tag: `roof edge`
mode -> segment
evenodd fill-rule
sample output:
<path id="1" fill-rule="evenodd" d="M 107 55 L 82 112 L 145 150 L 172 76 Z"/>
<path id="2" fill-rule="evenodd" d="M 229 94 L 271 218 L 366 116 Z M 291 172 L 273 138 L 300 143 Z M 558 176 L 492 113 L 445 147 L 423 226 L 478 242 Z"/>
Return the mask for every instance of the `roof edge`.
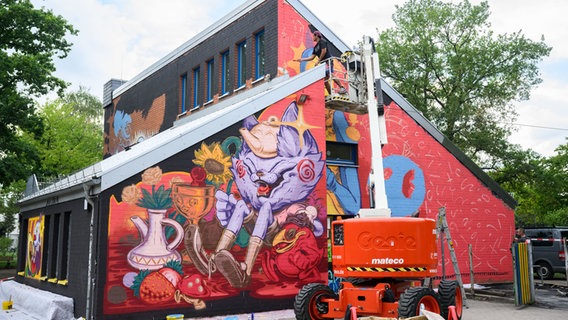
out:
<path id="1" fill-rule="evenodd" d="M 517 206 L 517 201 L 474 162 L 460 149 L 451 141 L 448 139 L 429 121 L 397 91 L 388 83 L 383 79 L 381 79 L 381 89 L 414 120 L 459 161 L 467 168 L 484 184 L 498 197 L 504 201 L 509 206 L 513 209 Z"/>
<path id="2" fill-rule="evenodd" d="M 306 6 L 299 0 L 283 0 L 290 4 L 301 15 L 318 30 L 323 34 L 325 38 L 342 52 L 349 51 L 352 49 L 342 40 L 326 25 Z"/>
<path id="3" fill-rule="evenodd" d="M 140 168 L 147 168 L 175 154 L 232 125 L 278 101 L 325 77 L 325 66 L 321 65 L 301 73 L 284 81 L 275 83 L 267 82 L 266 87 L 255 95 L 243 98 L 238 95 L 227 100 L 227 106 L 202 117 L 194 118 L 188 123 L 181 122 L 165 131 L 159 133 L 151 138 L 133 146 L 129 150 L 108 158 L 109 160 L 120 155 L 122 159 L 116 158 L 118 163 L 107 162 L 103 169 L 101 185 L 101 192 L 140 172 Z M 157 141 L 158 137 L 162 137 L 163 141 Z"/>
<path id="4" fill-rule="evenodd" d="M 212 35 L 238 19 L 265 1 L 266 0 L 249 0 L 227 14 L 193 37 L 188 40 L 171 52 L 135 76 L 112 92 L 112 98 L 113 98 L 123 93 L 169 63 L 183 55 L 184 53 L 193 48 L 207 39 Z"/>

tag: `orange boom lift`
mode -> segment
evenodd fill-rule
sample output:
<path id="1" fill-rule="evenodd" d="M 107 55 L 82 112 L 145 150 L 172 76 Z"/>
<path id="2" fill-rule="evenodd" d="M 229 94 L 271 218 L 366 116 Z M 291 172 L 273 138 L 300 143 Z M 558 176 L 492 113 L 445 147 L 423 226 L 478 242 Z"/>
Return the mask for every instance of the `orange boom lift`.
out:
<path id="1" fill-rule="evenodd" d="M 362 113 L 360 100 L 366 102 L 372 140 L 372 163 L 374 173 L 370 179 L 373 184 L 375 208 L 361 210 L 358 218 L 333 221 L 331 228 L 331 246 L 333 275 L 343 279 L 338 292 L 334 292 L 329 286 L 319 283 L 306 284 L 297 294 L 294 305 L 296 318 L 302 320 L 343 318 L 348 319 L 361 315 L 391 318 L 407 318 L 420 315 L 423 309 L 441 315 L 446 319 L 460 320 L 462 312 L 462 292 L 458 281 L 441 280 L 436 293 L 429 278 L 437 275 L 437 227 L 434 219 L 404 217 L 390 217 L 384 183 L 381 147 L 386 142 L 386 138 L 378 64 L 378 57 L 371 39 L 366 36 L 359 52 L 344 53 L 348 76 L 340 79 L 349 83 L 349 99 L 337 97 L 332 92 L 326 99 L 326 106 L 346 112 Z M 456 312 L 449 313 L 449 306 L 455 306 Z"/>

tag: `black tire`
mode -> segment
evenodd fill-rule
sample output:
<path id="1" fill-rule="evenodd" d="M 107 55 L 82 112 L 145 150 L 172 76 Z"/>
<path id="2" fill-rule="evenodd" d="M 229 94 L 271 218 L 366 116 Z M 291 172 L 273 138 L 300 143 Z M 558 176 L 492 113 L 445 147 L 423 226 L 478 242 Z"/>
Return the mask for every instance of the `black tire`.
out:
<path id="1" fill-rule="evenodd" d="M 450 319 L 449 317 L 450 315 L 448 307 L 451 306 L 455 306 L 457 318 L 459 320 L 462 318 L 463 306 L 463 301 L 462 292 L 458 281 L 442 280 L 439 284 L 438 289 L 438 293 L 440 300 L 440 306 L 441 310 L 440 315 L 445 319 Z"/>
<path id="2" fill-rule="evenodd" d="M 323 319 L 322 314 L 328 313 L 328 304 L 320 301 L 324 298 L 330 298 L 337 299 L 337 295 L 326 285 L 318 283 L 311 283 L 304 286 L 295 297 L 294 310 L 297 320 L 319 320 Z"/>
<path id="3" fill-rule="evenodd" d="M 437 293 L 432 289 L 425 287 L 413 287 L 406 290 L 401 296 L 398 303 L 398 318 L 407 318 L 417 316 L 420 314 L 421 305 L 424 305 L 424 309 L 435 313 L 440 314 L 441 309 L 439 299 Z"/>
<path id="4" fill-rule="evenodd" d="M 546 262 L 541 261 L 537 263 L 538 267 L 536 269 L 538 278 L 541 279 L 550 280 L 554 278 L 554 272 L 551 266 Z"/>
<path id="5" fill-rule="evenodd" d="M 384 293 L 384 297 L 382 298 L 382 302 L 387 302 L 389 303 L 396 302 L 396 300 L 395 293 L 389 288 L 391 287 L 387 287 Z"/>

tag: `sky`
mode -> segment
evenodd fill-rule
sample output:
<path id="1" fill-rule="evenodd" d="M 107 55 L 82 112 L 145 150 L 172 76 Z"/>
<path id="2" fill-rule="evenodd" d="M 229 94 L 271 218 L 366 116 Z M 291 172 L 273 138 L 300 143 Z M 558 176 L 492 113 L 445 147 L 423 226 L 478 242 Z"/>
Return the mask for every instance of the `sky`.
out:
<path id="1" fill-rule="evenodd" d="M 56 61 L 56 75 L 71 84 L 70 90 L 76 90 L 81 86 L 87 88 L 90 93 L 102 99 L 103 84 L 112 79 L 130 79 L 242 4 L 246 0 L 165 0 L 158 2 L 152 0 L 31 0 L 36 7 L 44 7 L 63 17 L 79 31 L 78 36 L 69 37 L 74 46 L 66 59 Z M 489 18 L 492 30 L 498 34 L 511 33 L 520 31 L 531 40 L 538 41 L 544 36 L 545 43 L 553 48 L 551 54 L 540 63 L 542 83 L 532 91 L 529 101 L 513 102 L 520 116 L 513 122 L 517 131 L 511 136 L 510 141 L 520 145 L 525 149 L 529 148 L 547 157 L 555 155 L 555 147 L 568 143 L 568 35 L 568 20 L 565 15 L 568 10 L 568 0 L 488 0 L 491 14 Z M 301 0 L 316 16 L 347 44 L 352 47 L 365 35 L 377 38 L 378 32 L 394 26 L 392 19 L 396 5 L 402 6 L 405 0 L 360 0 L 340 1 L 318 0 Z M 469 0 L 474 4 L 479 4 L 480 0 Z"/>

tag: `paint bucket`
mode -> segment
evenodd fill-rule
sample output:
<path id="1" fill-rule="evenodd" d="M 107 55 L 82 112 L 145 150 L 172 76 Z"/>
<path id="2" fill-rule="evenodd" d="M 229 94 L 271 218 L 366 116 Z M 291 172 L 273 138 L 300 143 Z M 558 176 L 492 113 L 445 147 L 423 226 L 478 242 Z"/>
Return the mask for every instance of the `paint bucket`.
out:
<path id="1" fill-rule="evenodd" d="M 166 320 L 182 320 L 184 319 L 184 315 L 182 314 L 171 314 L 166 316 Z"/>
<path id="2" fill-rule="evenodd" d="M 2 310 L 8 310 L 12 309 L 13 305 L 13 303 L 10 299 L 9 301 L 3 301 L 2 304 Z"/>

